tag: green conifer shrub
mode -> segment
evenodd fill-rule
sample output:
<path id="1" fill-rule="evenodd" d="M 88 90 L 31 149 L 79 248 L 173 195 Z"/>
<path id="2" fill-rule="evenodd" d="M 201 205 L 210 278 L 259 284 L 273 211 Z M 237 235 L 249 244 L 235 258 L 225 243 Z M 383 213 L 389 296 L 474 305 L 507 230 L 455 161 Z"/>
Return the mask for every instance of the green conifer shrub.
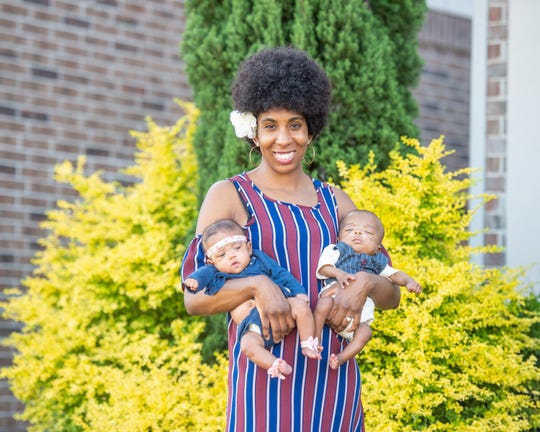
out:
<path id="1" fill-rule="evenodd" d="M 186 319 L 178 272 L 179 263 L 191 235 L 196 213 L 196 163 L 192 148 L 192 140 L 197 114 L 193 106 L 184 104 L 187 115 L 171 127 L 161 127 L 148 120 L 148 132 L 133 133 L 138 141 L 136 164 L 124 171 L 134 179 L 131 185 L 103 181 L 99 173 L 85 176 L 83 157 L 75 165 L 66 162 L 56 168 L 56 181 L 70 184 L 79 196 L 74 202 L 59 201 L 57 210 L 50 211 L 43 225 L 50 234 L 40 242 L 44 249 L 35 258 L 36 271 L 22 282 L 26 290 L 11 295 L 2 305 L 4 318 L 23 323 L 22 332 L 12 334 L 6 343 L 16 349 L 13 366 L 2 369 L 2 377 L 7 378 L 14 394 L 25 406 L 20 418 L 29 422 L 29 431 L 93 431 L 97 432 L 218 430 L 222 426 L 226 400 L 226 360 L 221 356 L 212 367 L 202 363 L 201 344 L 196 341 L 204 325 L 196 319 Z"/>
<path id="2" fill-rule="evenodd" d="M 334 89 L 329 126 L 315 143 L 316 157 L 309 168 L 313 175 L 322 179 L 337 178 L 336 159 L 350 163 L 367 162 L 368 150 L 373 150 L 380 167 L 384 167 L 388 152 L 397 146 L 403 150 L 399 140 L 400 135 L 416 136 L 416 130 L 413 121 L 417 113 L 417 106 L 410 92 L 419 77 L 421 62 L 416 52 L 417 44 L 416 35 L 421 26 L 426 8 L 424 0 L 399 1 L 331 0 L 230 1 L 192 0 L 186 2 L 186 25 L 181 48 L 195 103 L 201 111 L 200 124 L 195 136 L 195 149 L 201 172 L 199 190 L 202 195 L 213 182 L 249 168 L 248 146 L 236 138 L 228 120 L 231 109 L 230 86 L 236 70 L 245 57 L 264 47 L 291 44 L 310 53 L 329 74 Z"/>

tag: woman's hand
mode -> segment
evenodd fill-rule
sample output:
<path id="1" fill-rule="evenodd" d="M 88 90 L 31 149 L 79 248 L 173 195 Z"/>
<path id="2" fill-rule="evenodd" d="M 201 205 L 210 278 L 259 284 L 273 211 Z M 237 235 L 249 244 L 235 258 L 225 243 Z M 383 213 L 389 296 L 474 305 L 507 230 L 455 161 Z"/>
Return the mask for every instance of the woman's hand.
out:
<path id="1" fill-rule="evenodd" d="M 354 331 L 360 322 L 361 312 L 367 297 L 374 286 L 372 275 L 365 272 L 358 272 L 354 280 L 350 280 L 349 284 L 343 287 L 336 289 L 336 294 L 334 298 L 333 306 L 327 318 L 328 325 L 336 332 L 342 332 L 348 325 L 352 319 L 353 323 L 349 330 Z"/>
<path id="2" fill-rule="evenodd" d="M 340 332 L 346 328 L 351 320 L 353 320 L 350 330 L 355 331 L 360 322 L 361 312 L 367 297 L 371 297 L 378 308 L 383 309 L 391 309 L 399 307 L 400 297 L 400 291 L 398 286 L 394 285 L 387 279 L 383 277 L 365 272 L 357 272 L 355 280 L 351 280 L 348 286 L 336 290 L 333 307 L 328 316 L 327 321 L 328 325 L 336 332 Z"/>
<path id="3" fill-rule="evenodd" d="M 295 326 L 294 320 L 291 314 L 289 303 L 278 286 L 265 276 L 256 276 L 257 282 L 254 295 L 255 302 L 261 318 L 263 335 L 265 339 L 269 338 L 269 328 L 271 328 L 274 341 L 277 343 L 283 339 L 290 333 Z"/>

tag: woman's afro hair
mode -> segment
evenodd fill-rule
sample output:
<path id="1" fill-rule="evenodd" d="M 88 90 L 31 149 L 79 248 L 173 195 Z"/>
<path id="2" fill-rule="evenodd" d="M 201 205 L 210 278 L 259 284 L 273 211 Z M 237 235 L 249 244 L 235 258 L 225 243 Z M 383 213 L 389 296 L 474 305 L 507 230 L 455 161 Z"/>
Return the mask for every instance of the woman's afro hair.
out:
<path id="1" fill-rule="evenodd" d="M 242 63 L 232 84 L 232 97 L 235 110 L 242 112 L 250 112 L 257 116 L 261 113 L 276 108 L 282 108 L 302 114 L 306 118 L 309 134 L 316 138 L 326 125 L 331 97 L 331 87 L 327 74 L 308 54 L 293 47 L 267 48 L 263 49 L 248 58 Z"/>

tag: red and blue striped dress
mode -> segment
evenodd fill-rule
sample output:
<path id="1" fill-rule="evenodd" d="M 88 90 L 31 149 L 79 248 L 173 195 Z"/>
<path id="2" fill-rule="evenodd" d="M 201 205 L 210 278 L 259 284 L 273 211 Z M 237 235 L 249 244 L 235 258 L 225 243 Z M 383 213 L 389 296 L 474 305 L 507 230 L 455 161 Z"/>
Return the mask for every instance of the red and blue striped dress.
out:
<path id="1" fill-rule="evenodd" d="M 364 431 L 364 421 L 361 400 L 361 380 L 358 366 L 354 358 L 334 371 L 328 365 L 328 355 L 343 350 L 342 339 L 325 326 L 321 343 L 324 347 L 321 360 L 309 359 L 302 355 L 297 332 L 293 331 L 285 340 L 272 348 L 273 354 L 284 359 L 293 367 L 293 372 L 283 380 L 268 377 L 266 370 L 259 368 L 240 353 L 240 342 L 236 336 L 237 325 L 229 319 L 229 358 L 227 431 L 296 431 Z M 313 179 L 319 202 L 313 207 L 286 203 L 269 198 L 252 183 L 245 173 L 229 179 L 236 188 L 250 216 L 245 228 L 255 249 L 261 249 L 292 273 L 304 286 L 314 309 L 321 286 L 316 276 L 317 262 L 324 247 L 337 240 L 339 218 L 336 200 L 331 188 L 327 184 Z M 203 253 L 196 238 L 189 247 L 183 262 L 183 274 L 203 263 Z"/>

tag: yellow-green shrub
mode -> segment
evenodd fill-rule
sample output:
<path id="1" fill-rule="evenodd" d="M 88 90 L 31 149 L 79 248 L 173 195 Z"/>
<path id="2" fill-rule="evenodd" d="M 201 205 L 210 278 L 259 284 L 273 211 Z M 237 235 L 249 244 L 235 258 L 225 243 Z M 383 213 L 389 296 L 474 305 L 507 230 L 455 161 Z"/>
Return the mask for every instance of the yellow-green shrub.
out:
<path id="1" fill-rule="evenodd" d="M 342 186 L 360 208 L 370 209 L 379 215 L 386 227 L 385 245 L 391 254 L 394 265 L 416 278 L 425 288 L 419 297 L 403 291 L 400 309 L 394 311 L 378 312 L 374 325 L 374 337 L 359 358 L 363 379 L 363 400 L 366 411 L 367 429 L 379 432 L 386 431 L 518 431 L 531 430 L 539 426 L 537 408 L 539 370 L 535 366 L 535 358 L 524 354 L 533 349 L 535 341 L 529 336 L 532 324 L 539 319 L 525 308 L 525 291 L 520 281 L 521 269 L 486 269 L 471 263 L 471 254 L 489 252 L 490 248 L 471 249 L 467 242 L 473 234 L 467 230 L 474 210 L 465 208 L 469 202 L 470 170 L 446 172 L 441 160 L 446 154 L 441 138 L 422 148 L 416 140 L 402 139 L 405 143 L 415 148 L 418 155 L 399 156 L 396 152 L 390 155 L 391 162 L 386 170 L 378 173 L 373 165 L 347 167 L 341 164 Z M 485 202 L 492 197 L 482 196 Z"/>
<path id="2" fill-rule="evenodd" d="M 125 171 L 136 182 L 129 186 L 103 181 L 98 173 L 85 177 L 82 158 L 74 168 L 69 162 L 57 167 L 57 180 L 69 183 L 80 195 L 74 203 L 60 202 L 44 224 L 51 234 L 42 240 L 43 250 L 36 258 L 37 270 L 24 281 L 25 291 L 11 295 L 3 304 L 5 318 L 21 321 L 24 331 L 12 334 L 6 343 L 17 350 L 13 365 L 1 371 L 24 406 L 22 418 L 32 423 L 28 431 L 154 431 L 215 431 L 223 429 L 226 399 L 226 359 L 221 355 L 212 366 L 202 362 L 200 345 L 196 341 L 203 328 L 198 319 L 187 319 L 179 289 L 178 267 L 196 217 L 196 166 L 191 145 L 197 113 L 191 105 L 184 105 L 187 115 L 172 127 L 160 127 L 149 121 L 147 133 L 137 133 L 139 151 L 134 166 Z M 403 140 L 419 153 L 404 157 L 392 152 L 388 169 L 378 173 L 372 163 L 363 167 L 340 164 L 342 186 L 359 206 L 379 213 L 388 231 L 384 242 L 396 266 L 414 276 L 425 288 L 419 297 L 404 293 L 399 310 L 377 313 L 373 338 L 359 358 L 364 384 L 362 391 L 368 431 L 523 431 L 538 428 L 538 369 L 531 353 L 536 351 L 530 327 L 538 321 L 538 301 L 534 299 L 534 307 L 526 308 L 520 269 L 486 269 L 470 263 L 471 253 L 490 253 L 490 248 L 471 249 L 466 243 L 472 234 L 467 229 L 474 209 L 467 210 L 470 169 L 448 174 L 440 161 L 446 155 L 441 138 L 422 148 L 413 140 Z"/>
<path id="3" fill-rule="evenodd" d="M 13 334 L 6 342 L 16 349 L 13 366 L 2 370 L 2 376 L 8 379 L 15 396 L 24 403 L 24 411 L 20 417 L 30 423 L 29 431 L 157 431 L 218 430 L 224 421 L 226 362 L 222 357 L 212 366 L 202 364 L 197 338 L 203 327 L 194 320 L 187 321 L 179 286 L 178 267 L 196 216 L 196 165 L 192 147 L 192 138 L 198 113 L 192 105 L 182 104 L 187 115 L 171 127 L 161 127 L 149 120 L 147 133 L 133 133 L 138 142 L 137 162 L 124 172 L 134 180 L 130 185 L 104 181 L 98 172 L 85 177 L 83 157 L 75 166 L 67 162 L 57 167 L 56 180 L 71 184 L 80 197 L 73 202 L 60 201 L 43 224 L 50 234 L 40 242 L 44 248 L 35 259 L 36 271 L 22 283 L 26 288 L 22 293 L 13 293 L 3 305 L 5 318 L 17 320 L 23 324 L 22 332 Z"/>

